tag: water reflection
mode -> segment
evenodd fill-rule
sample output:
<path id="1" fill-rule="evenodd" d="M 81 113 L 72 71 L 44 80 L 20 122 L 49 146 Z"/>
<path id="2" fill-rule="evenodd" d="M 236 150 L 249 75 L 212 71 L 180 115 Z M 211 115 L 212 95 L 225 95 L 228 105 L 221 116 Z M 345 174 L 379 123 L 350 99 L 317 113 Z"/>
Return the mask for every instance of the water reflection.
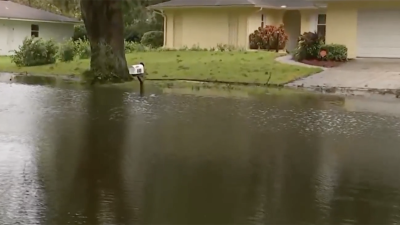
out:
<path id="1" fill-rule="evenodd" d="M 248 224 L 348 224 L 397 223 L 400 214 L 399 209 L 400 183 L 396 175 L 399 165 L 400 123 L 396 117 L 368 113 L 348 112 L 330 107 L 320 98 L 304 96 L 261 95 L 243 98 L 207 97 L 170 93 L 154 96 L 151 91 L 145 96 L 119 88 L 107 87 L 88 89 L 54 83 L 56 87 L 0 84 L 0 220 L 0 224 Z"/>

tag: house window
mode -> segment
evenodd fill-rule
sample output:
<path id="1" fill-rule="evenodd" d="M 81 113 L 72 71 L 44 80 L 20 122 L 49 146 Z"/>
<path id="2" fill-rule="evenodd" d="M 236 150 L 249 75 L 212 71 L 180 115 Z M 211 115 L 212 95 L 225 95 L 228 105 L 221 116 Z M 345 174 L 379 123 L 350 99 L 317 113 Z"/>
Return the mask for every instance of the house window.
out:
<path id="1" fill-rule="evenodd" d="M 318 17 L 317 28 L 317 32 L 320 37 L 325 37 L 326 33 L 326 14 L 319 14 Z"/>
<path id="2" fill-rule="evenodd" d="M 39 37 L 39 26 L 37 25 L 32 24 L 31 27 L 31 36 L 34 37 Z"/>
<path id="3" fill-rule="evenodd" d="M 261 27 L 264 27 L 264 14 L 261 14 Z"/>

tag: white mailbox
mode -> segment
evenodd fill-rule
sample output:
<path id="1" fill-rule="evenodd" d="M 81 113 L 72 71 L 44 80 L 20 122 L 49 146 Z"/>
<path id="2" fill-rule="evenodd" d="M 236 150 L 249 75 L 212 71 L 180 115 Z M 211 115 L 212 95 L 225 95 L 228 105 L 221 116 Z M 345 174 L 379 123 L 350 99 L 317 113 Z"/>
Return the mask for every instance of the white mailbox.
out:
<path id="1" fill-rule="evenodd" d="M 139 63 L 141 64 L 132 65 L 128 68 L 129 70 L 129 74 L 132 75 L 136 76 L 137 75 L 143 75 L 145 72 L 144 64 L 143 63 Z"/>

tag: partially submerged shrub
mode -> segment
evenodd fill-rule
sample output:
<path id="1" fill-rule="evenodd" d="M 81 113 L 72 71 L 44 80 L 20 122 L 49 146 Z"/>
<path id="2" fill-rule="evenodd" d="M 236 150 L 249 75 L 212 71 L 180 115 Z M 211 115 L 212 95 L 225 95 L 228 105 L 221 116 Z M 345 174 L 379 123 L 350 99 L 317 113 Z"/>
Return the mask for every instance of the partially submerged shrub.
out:
<path id="1" fill-rule="evenodd" d="M 151 31 L 144 33 L 141 39 L 141 44 L 154 48 L 158 48 L 163 46 L 164 39 L 164 35 L 162 31 Z"/>
<path id="2" fill-rule="evenodd" d="M 317 59 L 319 55 L 320 49 L 320 47 L 324 44 L 324 40 L 315 32 L 305 32 L 300 36 L 298 40 L 298 44 L 297 48 L 294 52 L 293 56 L 295 60 L 300 61 L 304 60 Z"/>
<path id="3" fill-rule="evenodd" d="M 78 40 L 78 41 L 73 42 L 75 43 L 75 47 L 76 55 L 77 55 L 79 59 L 87 59 L 91 57 L 91 49 L 89 41 Z"/>
<path id="4" fill-rule="evenodd" d="M 53 40 L 45 40 L 41 38 L 36 38 L 32 37 L 30 38 L 25 38 L 22 44 L 18 49 L 13 52 L 15 53 L 12 57 L 12 61 L 18 66 L 33 66 L 51 64 L 56 62 L 56 55 L 58 50 L 57 46 Z"/>
<path id="5" fill-rule="evenodd" d="M 66 42 L 60 44 L 58 55 L 58 59 L 62 62 L 68 62 L 73 60 L 75 56 L 76 52 L 75 48 L 75 44 L 72 39 L 65 41 Z"/>
<path id="6" fill-rule="evenodd" d="M 278 26 L 268 25 L 264 27 L 260 27 L 251 34 L 250 33 L 249 39 L 250 49 L 256 49 L 275 50 L 278 44 L 278 49 L 282 50 L 283 49 L 284 49 L 288 40 L 288 36 L 284 28 L 284 24 L 282 24 Z M 279 44 L 278 42 L 279 39 Z"/>
<path id="7" fill-rule="evenodd" d="M 320 51 L 324 51 L 325 54 L 319 55 L 319 59 L 323 60 L 332 61 L 345 61 L 348 59 L 347 56 L 347 52 L 348 50 L 346 46 L 338 44 L 326 44 L 328 45 L 323 45 L 320 47 Z"/>

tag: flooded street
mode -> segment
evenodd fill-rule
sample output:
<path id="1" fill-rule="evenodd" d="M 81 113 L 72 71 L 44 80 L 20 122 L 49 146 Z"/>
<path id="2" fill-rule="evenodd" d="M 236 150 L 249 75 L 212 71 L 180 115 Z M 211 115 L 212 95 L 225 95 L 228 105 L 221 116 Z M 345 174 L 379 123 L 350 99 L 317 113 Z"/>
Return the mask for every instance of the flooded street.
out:
<path id="1" fill-rule="evenodd" d="M 166 93 L 157 88 L 147 88 L 145 97 L 140 97 L 136 91 L 113 87 L 98 87 L 91 89 L 69 85 L 35 85 L 36 81 L 31 80 L 21 84 L 0 83 L 0 224 L 255 224 L 400 224 L 400 120 L 397 116 L 368 112 L 350 111 L 326 103 L 324 99 L 303 95 L 254 95 L 246 97 L 223 97 L 200 95 Z"/>

